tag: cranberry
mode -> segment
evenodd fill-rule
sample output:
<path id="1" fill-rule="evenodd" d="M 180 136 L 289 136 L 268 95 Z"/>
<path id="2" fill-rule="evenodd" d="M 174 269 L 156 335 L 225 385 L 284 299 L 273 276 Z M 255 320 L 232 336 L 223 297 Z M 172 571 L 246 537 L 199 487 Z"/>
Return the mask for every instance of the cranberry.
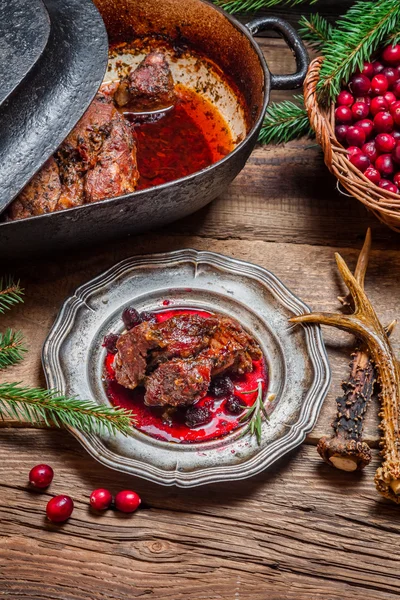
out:
<path id="1" fill-rule="evenodd" d="M 392 157 L 395 162 L 399 164 L 400 164 L 400 143 L 397 143 L 392 152 Z"/>
<path id="2" fill-rule="evenodd" d="M 52 481 L 54 476 L 54 472 L 52 468 L 45 464 L 41 464 L 32 468 L 29 474 L 29 481 L 31 485 L 37 488 L 46 488 L 50 485 Z"/>
<path id="3" fill-rule="evenodd" d="M 366 104 L 362 102 L 355 102 L 351 108 L 352 113 L 353 117 L 355 120 L 364 119 L 368 116 L 369 112 L 369 108 L 368 108 L 367 104 Z"/>
<path id="4" fill-rule="evenodd" d="M 119 336 L 115 334 L 109 334 L 104 337 L 103 344 L 101 345 L 106 348 L 109 353 L 115 354 L 117 353 L 117 349 L 116 344 L 119 338 Z"/>
<path id="5" fill-rule="evenodd" d="M 360 96 L 362 97 L 358 97 L 354 100 L 357 102 L 361 102 L 367 104 L 368 108 L 369 107 L 371 103 L 371 99 L 370 96 Z"/>
<path id="6" fill-rule="evenodd" d="M 337 104 L 340 106 L 344 105 L 349 107 L 353 104 L 354 100 L 354 98 L 352 94 L 346 90 L 342 90 L 339 94 L 337 98 Z"/>
<path id="7" fill-rule="evenodd" d="M 393 178 L 393 181 L 396 186 L 400 187 L 400 171 L 396 173 Z"/>
<path id="8" fill-rule="evenodd" d="M 232 414 L 237 415 L 243 412 L 244 409 L 243 406 L 241 399 L 236 396 L 231 396 L 226 402 L 225 407 L 227 411 L 228 412 Z"/>
<path id="9" fill-rule="evenodd" d="M 356 146 L 361 147 L 365 143 L 366 137 L 364 130 L 361 127 L 351 126 L 348 129 L 346 136 L 347 143 L 351 146 Z"/>
<path id="10" fill-rule="evenodd" d="M 155 313 L 153 313 L 148 311 L 144 311 L 139 314 L 141 321 L 151 322 L 149 323 L 155 324 L 157 321 Z"/>
<path id="11" fill-rule="evenodd" d="M 90 504 L 93 509 L 98 511 L 102 511 L 108 509 L 112 502 L 112 496 L 110 492 L 106 489 L 99 488 L 101 489 L 94 490 L 90 496 Z"/>
<path id="12" fill-rule="evenodd" d="M 390 154 L 382 154 L 376 159 L 375 164 L 375 168 L 380 172 L 382 176 L 387 176 L 391 175 L 394 171 L 394 167 L 392 157 Z"/>
<path id="13" fill-rule="evenodd" d="M 389 108 L 396 100 L 396 96 L 391 92 L 389 91 L 384 94 L 384 99 L 385 99 L 387 103 Z"/>
<path id="14" fill-rule="evenodd" d="M 365 154 L 361 153 L 356 153 L 358 154 L 353 154 L 349 159 L 352 164 L 358 169 L 363 172 L 370 166 L 370 160 Z"/>
<path id="15" fill-rule="evenodd" d="M 115 498 L 115 507 L 120 511 L 126 513 L 132 513 L 136 511 L 139 507 L 141 503 L 141 500 L 138 494 L 133 491 L 125 490 L 118 493 Z"/>
<path id="16" fill-rule="evenodd" d="M 398 192 L 399 194 L 399 190 L 397 186 L 389 180 L 385 179 L 381 179 L 378 184 L 380 188 L 384 189 L 397 194 Z"/>
<path id="17" fill-rule="evenodd" d="M 371 84 L 370 80 L 366 76 L 362 74 L 358 74 L 353 76 L 350 81 L 349 84 L 350 91 L 357 96 L 367 94 L 370 90 Z"/>
<path id="18" fill-rule="evenodd" d="M 396 142 L 400 140 L 400 131 L 393 130 L 392 135 L 396 141 Z"/>
<path id="19" fill-rule="evenodd" d="M 74 508 L 74 504 L 72 500 L 69 496 L 64 495 L 60 495 L 53 498 L 48 502 L 46 509 L 46 513 L 49 520 L 55 523 L 60 523 L 66 521 L 70 517 L 72 513 Z"/>
<path id="20" fill-rule="evenodd" d="M 390 109 L 389 109 L 392 116 L 396 125 L 400 125 L 400 101 L 398 100 L 390 105 Z"/>
<path id="21" fill-rule="evenodd" d="M 364 119 L 355 123 L 356 127 L 361 127 L 364 131 L 367 139 L 370 137 L 373 131 L 373 126 L 374 128 L 373 122 L 369 119 Z"/>
<path id="22" fill-rule="evenodd" d="M 347 151 L 350 158 L 353 154 L 361 153 L 361 149 L 359 147 L 353 146 L 349 146 L 347 149 Z"/>
<path id="23" fill-rule="evenodd" d="M 368 142 L 362 146 L 362 153 L 364 154 L 369 158 L 371 162 L 375 162 L 375 161 L 378 156 L 378 154 L 376 146 L 375 141 L 370 141 Z M 382 134 L 380 135 L 384 135 L 386 134 Z"/>
<path id="24" fill-rule="evenodd" d="M 392 91 L 396 97 L 396 98 L 400 98 L 400 79 L 399 79 L 393 84 L 392 89 Z"/>
<path id="25" fill-rule="evenodd" d="M 345 141 L 346 137 L 347 129 L 348 131 L 348 126 L 346 125 L 337 125 L 335 128 L 335 135 L 338 141 L 341 142 Z"/>
<path id="26" fill-rule="evenodd" d="M 390 45 L 385 48 L 382 54 L 382 58 L 385 62 L 386 63 L 392 66 L 398 66 L 400 63 L 400 44 L 395 44 L 397 45 Z"/>
<path id="27" fill-rule="evenodd" d="M 342 124 L 347 124 L 352 123 L 353 118 L 352 115 L 352 110 L 347 106 L 339 106 L 335 111 L 335 116 L 337 123 Z"/>
<path id="28" fill-rule="evenodd" d="M 374 120 L 374 124 L 375 130 L 379 133 L 383 133 L 392 132 L 394 124 L 394 120 L 392 116 L 389 112 L 380 112 L 375 115 Z"/>
<path id="29" fill-rule="evenodd" d="M 396 144 L 396 142 L 392 135 L 385 133 L 381 133 L 376 136 L 375 140 L 376 148 L 380 153 L 388 153 L 392 151 Z"/>
<path id="30" fill-rule="evenodd" d="M 194 428 L 209 423 L 212 419 L 212 414 L 210 410 L 206 407 L 200 407 L 192 406 L 187 409 L 185 418 L 185 422 L 186 426 L 190 428 Z"/>
<path id="31" fill-rule="evenodd" d="M 381 178 L 381 176 L 379 172 L 374 168 L 370 166 L 364 171 L 364 175 L 372 182 L 375 184 L 378 184 Z"/>
<path id="32" fill-rule="evenodd" d="M 375 116 L 378 112 L 382 111 L 386 111 L 388 108 L 388 104 L 384 97 L 385 96 L 376 96 L 371 100 L 370 111 L 373 116 Z"/>
<path id="33" fill-rule="evenodd" d="M 382 72 L 384 68 L 384 66 L 381 62 L 377 61 L 374 61 L 372 64 L 374 72 L 375 75 Z"/>
<path id="34" fill-rule="evenodd" d="M 389 83 L 389 88 L 398 78 L 398 71 L 390 67 L 386 67 L 382 72 L 382 75 L 384 75 Z"/>
<path id="35" fill-rule="evenodd" d="M 377 95 L 381 95 L 387 91 L 389 87 L 389 83 L 386 77 L 383 73 L 382 73 L 375 75 L 371 81 L 371 90 L 373 94 Z"/>
<path id="36" fill-rule="evenodd" d="M 374 67 L 372 63 L 370 62 L 365 62 L 361 71 L 362 74 L 369 78 L 372 78 L 374 74 Z"/>
<path id="37" fill-rule="evenodd" d="M 234 385 L 231 379 L 227 376 L 225 376 L 216 378 L 212 381 L 210 385 L 209 392 L 216 397 L 232 396 L 235 390 Z"/>
<path id="38" fill-rule="evenodd" d="M 127 330 L 129 330 L 138 325 L 141 323 L 141 319 L 139 314 L 137 310 L 133 307 L 128 307 L 123 311 L 122 316 L 122 320 Z"/>

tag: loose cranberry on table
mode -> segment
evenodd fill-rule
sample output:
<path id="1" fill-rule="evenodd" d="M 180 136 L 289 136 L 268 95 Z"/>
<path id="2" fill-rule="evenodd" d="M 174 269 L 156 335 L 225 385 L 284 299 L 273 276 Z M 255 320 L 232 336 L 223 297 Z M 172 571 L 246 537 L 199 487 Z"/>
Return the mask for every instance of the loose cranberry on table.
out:
<path id="1" fill-rule="evenodd" d="M 385 63 L 392 66 L 396 66 L 400 65 L 400 44 L 395 44 L 397 45 L 390 45 L 385 48 L 382 53 L 382 58 Z"/>
<path id="2" fill-rule="evenodd" d="M 389 83 L 387 77 L 382 73 L 376 75 L 372 78 L 371 83 L 371 92 L 376 95 L 382 95 L 387 91 L 389 87 Z"/>
<path id="3" fill-rule="evenodd" d="M 116 509 L 122 512 L 127 513 L 131 513 L 136 511 L 139 507 L 141 503 L 141 500 L 138 494 L 133 491 L 125 490 L 118 493 L 115 497 L 115 505 Z"/>
<path id="4" fill-rule="evenodd" d="M 383 153 L 390 153 L 396 145 L 396 141 L 393 136 L 388 133 L 381 133 L 376 136 L 375 141 L 376 148 L 378 152 Z"/>
<path id="5" fill-rule="evenodd" d="M 363 102 L 356 102 L 351 106 L 352 115 L 355 120 L 366 119 L 369 113 L 369 108 L 367 104 Z"/>
<path id="6" fill-rule="evenodd" d="M 347 106 L 339 106 L 335 111 L 335 116 L 337 123 L 342 124 L 347 124 L 352 123 L 353 119 L 353 117 L 352 110 Z"/>
<path id="7" fill-rule="evenodd" d="M 382 133 L 386 132 L 387 133 L 392 131 L 394 124 L 394 120 L 392 116 L 389 112 L 378 112 L 374 118 L 374 125 L 375 129 L 378 133 Z"/>
<path id="8" fill-rule="evenodd" d="M 54 472 L 52 468 L 45 464 L 41 464 L 32 468 L 29 474 L 29 481 L 31 485 L 37 488 L 42 489 L 46 488 L 50 485 L 52 481 L 54 476 Z"/>
<path id="9" fill-rule="evenodd" d="M 357 153 L 352 155 L 349 159 L 352 164 L 358 169 L 362 172 L 364 172 L 370 165 L 370 160 L 365 154 L 361 153 Z"/>
<path id="10" fill-rule="evenodd" d="M 383 178 L 391 175 L 394 171 L 394 167 L 392 157 L 390 154 L 382 154 L 376 159 L 375 163 L 375 167 L 381 174 Z"/>
<path id="11" fill-rule="evenodd" d="M 72 500 L 69 496 L 64 495 L 60 495 L 51 499 L 48 503 L 46 509 L 46 513 L 49 520 L 55 523 L 60 523 L 66 521 L 70 517 L 72 513 L 74 508 L 74 504 Z"/>
<path id="12" fill-rule="evenodd" d="M 355 146 L 360 147 L 364 144 L 366 140 L 366 136 L 363 128 L 354 126 L 350 126 L 347 131 L 346 136 L 347 143 L 351 146 Z"/>
<path id="13" fill-rule="evenodd" d="M 346 90 L 342 90 L 339 94 L 337 98 L 337 104 L 340 106 L 344 105 L 350 107 L 354 102 L 354 98 L 352 94 Z"/>
<path id="14" fill-rule="evenodd" d="M 94 510 L 101 511 L 107 510 L 110 506 L 112 502 L 112 496 L 110 492 L 106 489 L 100 488 L 93 491 L 90 496 L 90 505 Z"/>
<path id="15" fill-rule="evenodd" d="M 381 179 L 381 176 L 379 172 L 374 168 L 370 166 L 365 170 L 364 174 L 372 183 L 377 184 L 378 184 Z"/>
<path id="16" fill-rule="evenodd" d="M 350 91 L 356 96 L 361 96 L 369 93 L 371 86 L 371 81 L 366 76 L 362 74 L 358 74 L 353 76 L 350 81 L 349 84 Z"/>
<path id="17" fill-rule="evenodd" d="M 374 116 L 381 111 L 388 111 L 386 110 L 390 107 L 389 106 L 384 96 L 377 96 L 373 98 L 372 98 L 370 106 L 370 111 L 373 116 Z"/>

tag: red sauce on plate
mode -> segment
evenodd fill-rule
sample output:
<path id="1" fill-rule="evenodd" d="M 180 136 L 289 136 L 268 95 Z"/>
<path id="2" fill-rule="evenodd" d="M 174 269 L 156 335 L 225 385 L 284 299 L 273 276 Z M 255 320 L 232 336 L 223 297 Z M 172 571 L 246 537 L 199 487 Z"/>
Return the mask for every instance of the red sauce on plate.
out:
<path id="1" fill-rule="evenodd" d="M 224 119 L 216 107 L 201 95 L 178 84 L 176 88 L 178 100 L 174 108 L 164 114 L 161 118 L 148 122 L 137 121 L 132 124 L 137 140 L 137 159 L 140 178 L 136 190 L 141 190 L 175 180 L 197 172 L 216 162 L 233 150 L 234 146 L 231 133 Z"/>
<path id="2" fill-rule="evenodd" d="M 167 422 L 164 417 L 165 407 L 149 407 L 144 404 L 144 388 L 140 387 L 133 390 L 127 389 L 117 383 L 113 367 L 114 355 L 108 352 L 105 359 L 104 382 L 107 395 L 112 404 L 132 411 L 134 416 L 134 426 L 139 430 L 159 440 L 180 443 L 197 443 L 218 438 L 231 432 L 243 424 L 239 421 L 243 413 L 238 415 L 230 414 L 226 409 L 227 398 L 216 398 L 210 394 L 197 402 L 195 406 L 207 406 L 212 414 L 212 420 L 207 424 L 194 428 L 190 428 L 184 423 L 185 409 L 178 409 Z M 241 401 L 242 405 L 251 406 L 257 398 L 257 392 L 250 394 L 242 393 L 257 389 L 258 382 L 262 381 L 264 394 L 268 386 L 268 377 L 266 363 L 263 359 L 259 361 L 253 361 L 253 372 L 240 376 L 236 375 L 230 376 L 235 387 L 235 394 Z M 206 317 L 210 316 L 209 312 L 193 310 L 180 310 L 174 309 L 156 313 L 157 320 L 161 322 L 180 314 L 196 314 Z"/>

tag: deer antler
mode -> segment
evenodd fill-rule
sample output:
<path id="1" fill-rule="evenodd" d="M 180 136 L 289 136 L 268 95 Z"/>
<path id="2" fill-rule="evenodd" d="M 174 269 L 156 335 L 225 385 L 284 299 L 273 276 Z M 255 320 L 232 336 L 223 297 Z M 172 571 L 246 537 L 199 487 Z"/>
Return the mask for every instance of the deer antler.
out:
<path id="1" fill-rule="evenodd" d="M 304 324 L 311 323 L 330 325 L 354 334 L 365 342 L 378 371 L 381 392 L 380 396 L 381 404 L 380 416 L 381 420 L 382 439 L 381 443 L 383 460 L 382 466 L 376 472 L 375 483 L 378 490 L 383 496 L 400 504 L 400 447 L 399 424 L 400 392 L 400 369 L 389 340 L 388 334 L 380 322 L 362 286 L 351 273 L 344 260 L 339 254 L 335 254 L 337 265 L 343 280 L 349 290 L 354 306 L 354 313 L 350 315 L 345 315 L 333 313 L 317 313 L 307 314 L 290 319 L 291 322 Z"/>

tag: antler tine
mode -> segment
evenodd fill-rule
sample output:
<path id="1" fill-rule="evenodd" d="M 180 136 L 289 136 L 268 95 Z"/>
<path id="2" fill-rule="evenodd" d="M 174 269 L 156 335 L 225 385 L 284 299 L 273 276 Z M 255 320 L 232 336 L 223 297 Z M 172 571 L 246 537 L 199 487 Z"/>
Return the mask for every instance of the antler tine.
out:
<path id="1" fill-rule="evenodd" d="M 368 228 L 364 242 L 363 246 L 360 252 L 354 274 L 355 279 L 359 283 L 362 288 L 364 288 L 365 279 L 366 273 L 368 266 L 370 255 L 372 243 L 372 237 L 371 230 L 372 229 Z M 346 296 L 342 297 L 338 297 L 339 301 L 345 306 L 353 306 L 353 300 L 351 294 L 347 294 Z"/>
<path id="2" fill-rule="evenodd" d="M 362 325 L 354 315 L 347 315 L 332 313 L 325 313 L 310 313 L 290 318 L 289 321 L 296 324 L 301 324 L 312 323 L 332 326 L 354 334 L 355 333 L 361 337 L 366 338 L 365 330 Z"/>

